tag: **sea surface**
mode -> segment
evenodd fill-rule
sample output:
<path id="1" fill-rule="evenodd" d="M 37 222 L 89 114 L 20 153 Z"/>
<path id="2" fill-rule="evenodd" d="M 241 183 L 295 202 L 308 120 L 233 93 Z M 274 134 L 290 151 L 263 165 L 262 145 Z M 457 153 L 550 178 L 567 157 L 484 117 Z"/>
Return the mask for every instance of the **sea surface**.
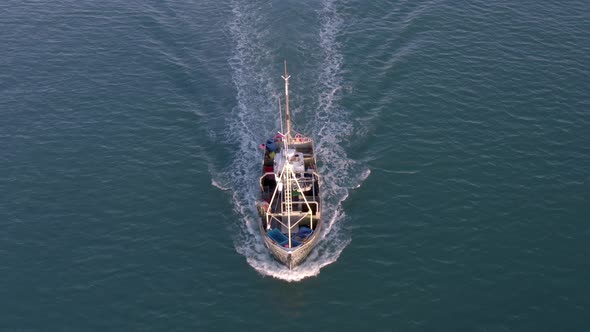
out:
<path id="1" fill-rule="evenodd" d="M 486 331 L 590 331 L 590 1 L 526 0 L 421 1 L 351 0 L 5 0 L 0 3 L 0 331 Z M 257 233 L 255 204 L 260 163 L 260 144 L 279 129 L 278 99 L 283 96 L 283 60 L 291 73 L 291 105 L 295 128 L 316 139 L 323 189 L 325 228 L 322 241 L 303 265 L 290 272 L 271 258 Z"/>

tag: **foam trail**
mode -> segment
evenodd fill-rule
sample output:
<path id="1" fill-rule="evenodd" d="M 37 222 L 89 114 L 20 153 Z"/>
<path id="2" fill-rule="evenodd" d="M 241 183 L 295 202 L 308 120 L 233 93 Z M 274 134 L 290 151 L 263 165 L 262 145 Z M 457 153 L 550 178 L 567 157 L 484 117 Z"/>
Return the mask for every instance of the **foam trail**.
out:
<path id="1" fill-rule="evenodd" d="M 213 179 L 212 178 L 211 183 L 212 185 L 217 188 L 223 191 L 227 191 L 231 189 L 232 188 L 223 185 Z"/>
<path id="2" fill-rule="evenodd" d="M 257 145 L 278 127 L 276 102 L 281 86 L 274 86 L 272 78 L 280 73 L 272 72 L 271 66 L 283 61 L 272 57 L 265 44 L 273 19 L 264 16 L 264 9 L 248 0 L 233 0 L 232 5 L 233 18 L 229 25 L 230 34 L 235 44 L 234 56 L 229 60 L 237 93 L 237 105 L 228 121 L 228 132 L 227 141 L 238 144 L 232 163 L 226 171 L 213 175 L 212 184 L 231 191 L 235 211 L 242 219 L 245 225 L 240 227 L 235 242 L 237 251 L 246 257 L 248 263 L 260 273 L 288 281 L 297 281 L 319 274 L 321 268 L 336 261 L 350 241 L 350 237 L 342 229 L 341 222 L 346 216 L 340 205 L 348 195 L 348 189 L 358 185 L 362 174 L 356 174 L 355 162 L 347 158 L 343 148 L 339 144 L 352 131 L 347 112 L 336 107 L 342 80 L 340 73 L 343 60 L 335 37 L 343 21 L 337 15 L 334 1 L 324 1 L 322 10 L 318 13 L 322 23 L 319 34 L 319 43 L 323 53 L 322 66 L 323 70 L 319 75 L 314 91 L 320 91 L 316 110 L 305 107 L 306 112 L 314 112 L 315 122 L 323 125 L 307 129 L 315 136 L 323 176 L 322 185 L 324 207 L 323 214 L 325 226 L 322 234 L 323 238 L 304 263 L 291 271 L 273 259 L 264 245 L 258 230 L 258 217 L 254 203 L 258 197 L 258 182 L 261 153 Z"/>
<path id="3" fill-rule="evenodd" d="M 340 50 L 341 46 L 337 40 L 338 34 L 342 27 L 344 21 L 338 14 L 336 0 L 324 0 L 319 15 L 322 23 L 319 35 L 319 42 L 323 55 L 323 61 L 317 84 L 316 91 L 320 91 L 318 98 L 318 110 L 315 115 L 314 123 L 322 124 L 313 130 L 318 140 L 317 150 L 323 166 L 319 169 L 324 176 L 324 192 L 328 204 L 324 206 L 327 210 L 329 216 L 342 216 L 329 218 L 326 235 L 328 243 L 343 236 L 339 227 L 334 227 L 336 222 L 342 222 L 344 215 L 341 204 L 348 196 L 350 189 L 357 188 L 370 175 L 370 170 L 356 161 L 349 158 L 341 144 L 351 136 L 354 128 L 348 111 L 340 106 L 339 102 L 343 92 L 343 88 L 342 67 L 344 60 Z"/>

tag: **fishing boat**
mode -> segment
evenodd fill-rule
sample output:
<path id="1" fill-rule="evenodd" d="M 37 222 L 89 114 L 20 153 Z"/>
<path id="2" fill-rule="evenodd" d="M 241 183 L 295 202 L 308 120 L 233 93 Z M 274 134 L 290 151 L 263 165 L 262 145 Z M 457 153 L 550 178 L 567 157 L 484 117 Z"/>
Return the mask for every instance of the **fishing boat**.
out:
<path id="1" fill-rule="evenodd" d="M 260 217 L 259 228 L 265 245 L 273 256 L 291 270 L 303 262 L 320 239 L 320 231 L 322 227 L 320 193 L 320 177 L 317 172 L 317 166 L 313 140 L 309 137 L 292 129 L 289 107 L 289 80 L 291 76 L 287 74 L 287 67 L 285 62 L 285 72 L 282 77 L 285 82 L 285 122 L 286 132 L 283 132 L 281 103 L 279 100 L 279 112 L 281 127 L 281 131 L 269 138 L 261 147 L 264 151 L 262 159 L 262 174 L 260 178 L 260 200 L 256 203 Z"/>

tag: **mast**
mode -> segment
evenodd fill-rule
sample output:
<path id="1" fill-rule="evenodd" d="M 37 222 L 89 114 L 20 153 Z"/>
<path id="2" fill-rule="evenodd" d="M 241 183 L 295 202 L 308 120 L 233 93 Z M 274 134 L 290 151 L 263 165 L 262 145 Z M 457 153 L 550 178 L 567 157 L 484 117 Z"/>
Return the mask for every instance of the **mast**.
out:
<path id="1" fill-rule="evenodd" d="M 289 140 L 290 135 L 291 137 L 291 125 L 290 121 L 289 100 L 289 93 L 288 89 L 290 76 L 287 71 L 287 64 L 285 59 L 284 64 L 285 72 L 283 76 L 281 77 L 285 80 L 285 84 L 286 114 L 286 129 L 287 131 L 285 137 L 286 135 L 286 146 L 288 146 Z"/>
<path id="2" fill-rule="evenodd" d="M 288 234 L 288 240 L 289 238 L 288 247 L 290 248 L 292 247 L 291 232 L 291 223 L 292 201 L 292 194 L 291 177 L 292 167 L 288 159 L 288 152 L 291 134 L 290 112 L 289 109 L 289 91 L 288 89 L 290 76 L 287 71 L 287 64 L 285 59 L 284 64 L 285 72 L 282 77 L 285 81 L 285 92 L 286 114 L 286 128 L 284 149 L 285 151 L 285 162 L 284 177 L 285 181 L 284 202 L 287 214 Z"/>

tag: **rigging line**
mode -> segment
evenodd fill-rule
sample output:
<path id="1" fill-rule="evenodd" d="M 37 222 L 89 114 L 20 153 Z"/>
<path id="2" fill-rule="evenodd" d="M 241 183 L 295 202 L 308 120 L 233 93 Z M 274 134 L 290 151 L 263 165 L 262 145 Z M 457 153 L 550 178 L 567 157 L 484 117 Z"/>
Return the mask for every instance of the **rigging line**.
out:
<path id="1" fill-rule="evenodd" d="M 281 103 L 280 96 L 278 98 L 279 112 L 280 122 L 281 134 L 282 136 L 284 132 L 283 130 L 282 113 L 282 108 Z"/>

